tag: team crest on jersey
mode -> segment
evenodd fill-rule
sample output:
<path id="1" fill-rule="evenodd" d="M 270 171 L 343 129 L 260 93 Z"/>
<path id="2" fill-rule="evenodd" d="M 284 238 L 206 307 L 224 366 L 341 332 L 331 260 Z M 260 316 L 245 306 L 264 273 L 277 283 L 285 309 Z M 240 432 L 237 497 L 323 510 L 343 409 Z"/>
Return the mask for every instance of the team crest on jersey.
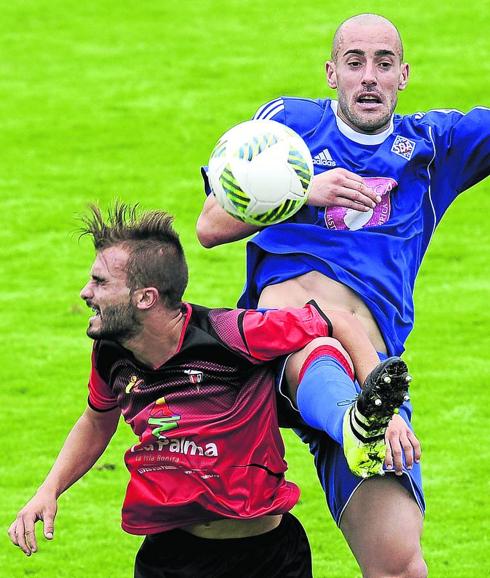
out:
<path id="1" fill-rule="evenodd" d="M 135 375 L 132 375 L 125 389 L 125 393 L 128 394 L 132 391 L 137 392 L 141 391 L 140 390 L 139 386 L 143 384 L 145 382 L 141 379 L 137 379 L 139 378 Z"/>
<path id="2" fill-rule="evenodd" d="M 203 372 L 196 370 L 189 369 L 183 371 L 188 375 L 190 383 L 194 384 L 198 384 L 202 382 L 203 378 Z"/>
<path id="3" fill-rule="evenodd" d="M 398 135 L 395 140 L 391 148 L 391 151 L 407 160 L 410 160 L 414 151 L 416 144 L 415 142 L 405 137 Z"/>
<path id="4" fill-rule="evenodd" d="M 383 177 L 364 177 L 365 184 L 376 192 L 381 197 L 381 201 L 375 208 L 365 212 L 338 206 L 328 207 L 325 212 L 325 222 L 328 229 L 337 230 L 358 230 L 362 228 L 379 226 L 385 223 L 389 219 L 391 211 L 390 193 L 398 184 L 394 179 Z"/>

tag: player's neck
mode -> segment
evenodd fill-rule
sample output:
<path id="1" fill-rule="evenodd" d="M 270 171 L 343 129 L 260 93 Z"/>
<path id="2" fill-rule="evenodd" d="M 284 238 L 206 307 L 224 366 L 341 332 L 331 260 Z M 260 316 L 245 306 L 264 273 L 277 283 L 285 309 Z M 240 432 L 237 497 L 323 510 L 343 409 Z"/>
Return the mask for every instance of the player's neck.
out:
<path id="1" fill-rule="evenodd" d="M 124 347 L 130 350 L 138 361 L 154 369 L 160 367 L 176 354 L 180 345 L 182 332 L 184 327 L 185 317 L 185 313 L 181 310 L 173 310 L 171 311 L 160 311 L 148 317 L 145 321 L 142 331 L 135 337 L 124 344 Z"/>

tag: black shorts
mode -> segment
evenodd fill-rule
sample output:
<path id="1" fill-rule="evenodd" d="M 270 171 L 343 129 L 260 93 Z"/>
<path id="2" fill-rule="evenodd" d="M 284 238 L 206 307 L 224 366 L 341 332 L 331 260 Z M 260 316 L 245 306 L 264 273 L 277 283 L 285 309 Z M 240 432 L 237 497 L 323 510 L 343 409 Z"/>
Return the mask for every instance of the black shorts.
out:
<path id="1" fill-rule="evenodd" d="M 301 523 L 290 513 L 284 515 L 278 527 L 264 534 L 250 537 L 233 539 L 211 539 L 198 537 L 178 529 L 147 536 L 137 554 L 135 565 L 134 578 L 302 578 L 312 578 L 311 552 L 306 534 Z"/>

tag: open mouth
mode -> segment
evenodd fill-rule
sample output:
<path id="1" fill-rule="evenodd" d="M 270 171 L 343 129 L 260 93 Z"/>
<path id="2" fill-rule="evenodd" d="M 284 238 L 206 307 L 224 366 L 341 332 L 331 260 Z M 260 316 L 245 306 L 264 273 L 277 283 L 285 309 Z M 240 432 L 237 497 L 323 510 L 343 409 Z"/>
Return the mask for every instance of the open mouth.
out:
<path id="1" fill-rule="evenodd" d="M 93 304 L 87 303 L 87 305 L 94 313 L 94 315 L 90 318 L 92 319 L 102 316 L 99 308 Z"/>
<path id="2" fill-rule="evenodd" d="M 357 97 L 356 102 L 360 104 L 367 105 L 373 105 L 382 104 L 382 100 L 377 94 L 371 93 L 362 93 Z"/>

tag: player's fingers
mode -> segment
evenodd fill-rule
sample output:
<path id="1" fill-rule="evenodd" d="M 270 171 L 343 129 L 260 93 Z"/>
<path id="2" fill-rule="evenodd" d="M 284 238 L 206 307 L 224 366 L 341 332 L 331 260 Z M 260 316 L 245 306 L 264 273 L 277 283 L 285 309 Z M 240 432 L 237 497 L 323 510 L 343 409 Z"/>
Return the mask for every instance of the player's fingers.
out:
<path id="1" fill-rule="evenodd" d="M 369 207 L 369 208 L 373 208 L 381 201 L 381 197 L 371 189 L 364 184 L 348 179 L 342 183 L 342 187 L 348 191 L 348 196 Z"/>
<path id="2" fill-rule="evenodd" d="M 16 534 L 17 520 L 16 519 L 10 526 L 8 530 L 8 534 L 10 538 L 10 539 L 15 546 L 18 546 L 17 536 Z"/>
<path id="3" fill-rule="evenodd" d="M 44 529 L 44 536 L 49 540 L 53 539 L 54 535 L 54 522 L 56 511 L 49 510 L 44 513 L 43 521 Z"/>
<path id="4" fill-rule="evenodd" d="M 399 438 L 392 438 L 390 445 L 391 445 L 391 450 L 393 462 L 393 465 L 396 475 L 401 475 L 403 470 L 403 451 L 400 442 Z"/>
<path id="5" fill-rule="evenodd" d="M 372 208 L 354 200 L 354 195 L 346 190 L 343 194 L 339 194 L 333 198 L 329 205 L 330 206 L 340 206 L 344 208 L 351 209 L 362 212 L 366 212 L 372 210 Z"/>
<path id="6" fill-rule="evenodd" d="M 339 168 L 338 169 L 334 169 L 326 173 L 333 177 L 337 184 L 361 193 L 364 196 L 375 202 L 375 204 L 381 202 L 381 196 L 375 191 L 366 185 L 363 177 L 345 169 Z"/>
<path id="7" fill-rule="evenodd" d="M 408 430 L 407 435 L 408 439 L 409 439 L 412 446 L 413 450 L 414 459 L 415 463 L 419 463 L 421 458 L 422 448 L 421 450 L 421 445 L 418 439 L 415 435 L 411 430 Z"/>
<path id="8" fill-rule="evenodd" d="M 407 435 L 400 435 L 400 443 L 402 447 L 405 460 L 405 465 L 407 469 L 412 469 L 414 460 L 413 448 L 412 444 Z"/>
<path id="9" fill-rule="evenodd" d="M 360 211 L 361 206 L 365 210 L 369 210 L 375 208 L 376 204 L 371 198 L 363 193 L 359 188 L 353 188 L 348 184 L 332 187 L 331 191 L 336 205 L 347 206 L 338 201 L 346 200 L 356 204 L 348 208 L 355 208 Z"/>
<path id="10" fill-rule="evenodd" d="M 385 439 L 386 449 L 385 459 L 384 464 L 386 468 L 386 469 L 391 470 L 393 469 L 393 454 L 392 456 L 391 446 L 388 439 Z"/>
<path id="11" fill-rule="evenodd" d="M 25 532 L 25 528 L 23 519 L 18 517 L 15 530 L 16 536 L 16 543 L 27 556 L 31 556 L 31 550 L 26 540 Z"/>
<path id="12" fill-rule="evenodd" d="M 375 205 L 381 202 L 381 196 L 373 189 L 366 185 L 363 179 L 355 178 L 357 179 L 351 178 L 349 175 L 341 184 L 344 186 L 353 190 L 368 198 L 370 201 L 375 203 Z"/>
<path id="13" fill-rule="evenodd" d="M 32 529 L 26 527 L 24 534 L 25 538 L 26 544 L 32 553 L 35 553 L 37 550 L 37 544 L 34 527 L 32 527 Z"/>

